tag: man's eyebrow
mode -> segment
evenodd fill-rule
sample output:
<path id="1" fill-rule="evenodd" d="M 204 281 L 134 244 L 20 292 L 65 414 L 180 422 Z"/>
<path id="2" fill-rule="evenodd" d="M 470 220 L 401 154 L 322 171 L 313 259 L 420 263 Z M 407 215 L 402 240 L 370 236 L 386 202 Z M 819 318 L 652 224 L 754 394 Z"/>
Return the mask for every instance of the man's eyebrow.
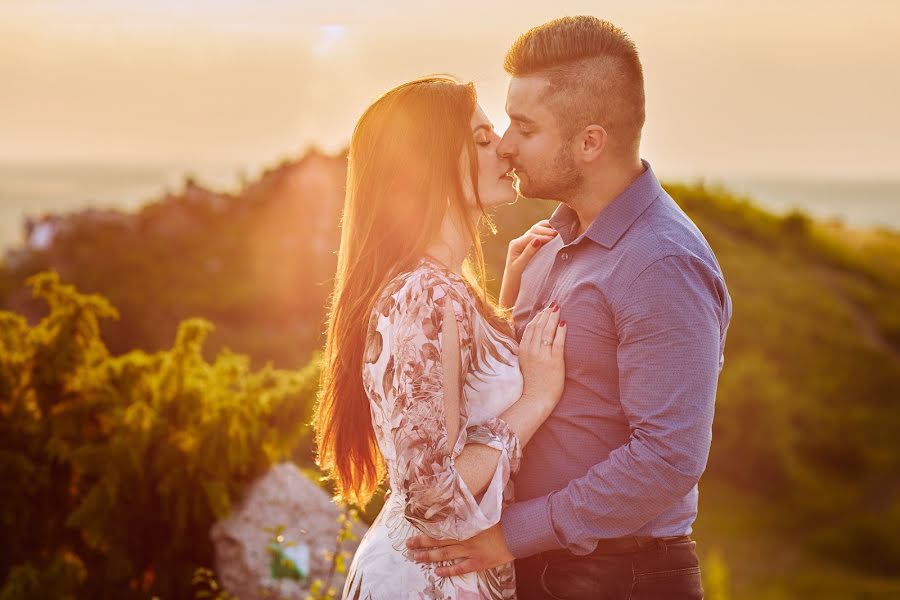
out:
<path id="1" fill-rule="evenodd" d="M 528 124 L 533 124 L 536 122 L 524 115 L 518 113 L 514 113 L 509 115 L 510 121 L 517 121 L 521 123 Z"/>

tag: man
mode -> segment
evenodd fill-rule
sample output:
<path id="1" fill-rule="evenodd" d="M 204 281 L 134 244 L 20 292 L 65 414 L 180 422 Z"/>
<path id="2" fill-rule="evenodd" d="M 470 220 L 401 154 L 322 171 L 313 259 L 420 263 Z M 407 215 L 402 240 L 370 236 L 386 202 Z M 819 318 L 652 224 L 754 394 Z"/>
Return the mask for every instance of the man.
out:
<path id="1" fill-rule="evenodd" d="M 645 106 L 642 68 L 634 44 L 619 27 L 592 17 L 566 17 L 543 24 L 521 35 L 506 55 L 505 68 L 511 75 L 506 108 L 512 123 L 497 149 L 517 170 L 522 196 L 561 201 L 550 222 L 559 234 L 541 249 L 526 269 L 514 312 L 517 334 L 548 301 L 558 302 L 569 327 L 566 345 L 566 390 L 557 408 L 528 444 L 515 484 L 517 501 L 506 508 L 500 524 L 464 542 L 417 537 L 407 542 L 420 562 L 457 561 L 436 571 L 445 576 L 478 570 L 515 559 L 519 598 L 629 598 L 633 600 L 702 598 L 698 559 L 690 535 L 697 512 L 698 485 L 708 458 L 716 388 L 732 306 L 716 257 L 697 228 L 662 188 L 639 149 Z"/>

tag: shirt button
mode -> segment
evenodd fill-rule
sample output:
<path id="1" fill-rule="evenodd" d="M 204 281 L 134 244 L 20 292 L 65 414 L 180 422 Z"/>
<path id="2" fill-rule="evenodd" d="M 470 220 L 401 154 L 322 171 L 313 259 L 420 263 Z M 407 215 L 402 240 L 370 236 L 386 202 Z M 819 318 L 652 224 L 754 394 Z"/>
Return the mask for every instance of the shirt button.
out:
<path id="1" fill-rule="evenodd" d="M 560 254 L 560 259 L 563 261 L 567 261 L 569 257 L 569 254 L 566 252 L 564 252 Z"/>

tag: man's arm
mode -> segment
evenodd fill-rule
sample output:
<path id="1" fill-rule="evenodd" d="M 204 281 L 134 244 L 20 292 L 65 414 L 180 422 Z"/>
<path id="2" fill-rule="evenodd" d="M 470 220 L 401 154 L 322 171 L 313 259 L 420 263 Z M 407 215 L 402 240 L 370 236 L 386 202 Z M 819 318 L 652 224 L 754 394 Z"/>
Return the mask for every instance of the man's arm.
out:
<path id="1" fill-rule="evenodd" d="M 657 516 L 692 489 L 705 469 L 710 445 L 715 396 L 721 356 L 721 335 L 728 318 L 728 297 L 722 278 L 701 261 L 692 257 L 669 256 L 649 265 L 613 304 L 619 337 L 617 354 L 621 403 L 630 424 L 631 436 L 627 444 L 612 451 L 606 460 L 593 466 L 588 473 L 548 496 L 514 504 L 504 509 L 501 522 L 507 546 L 517 559 L 554 548 L 567 548 L 577 555 L 592 552 L 598 539 L 619 537 L 633 532 Z"/>

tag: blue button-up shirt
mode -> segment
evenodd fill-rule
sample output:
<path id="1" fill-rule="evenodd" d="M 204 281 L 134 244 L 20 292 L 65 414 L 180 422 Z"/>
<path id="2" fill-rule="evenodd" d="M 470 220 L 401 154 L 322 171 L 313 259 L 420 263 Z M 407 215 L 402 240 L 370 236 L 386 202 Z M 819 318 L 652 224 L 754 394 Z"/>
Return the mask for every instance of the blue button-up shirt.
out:
<path id="1" fill-rule="evenodd" d="M 699 230 L 660 185 L 648 163 L 645 172 L 599 214 L 583 234 L 579 236 L 576 212 L 561 203 L 550 220 L 560 235 L 540 249 L 526 269 L 513 315 L 518 337 L 535 313 L 553 299 L 561 306 L 561 318 L 567 322 L 565 391 L 557 407 L 528 444 L 515 482 L 516 502 L 505 509 L 501 524 L 511 553 L 519 558 L 550 549 L 566 548 L 579 555 L 591 552 L 599 539 L 632 535 L 667 536 L 689 534 L 697 513 L 698 481 L 707 464 L 718 376 L 724 360 L 723 349 L 732 306 L 717 259 Z"/>

